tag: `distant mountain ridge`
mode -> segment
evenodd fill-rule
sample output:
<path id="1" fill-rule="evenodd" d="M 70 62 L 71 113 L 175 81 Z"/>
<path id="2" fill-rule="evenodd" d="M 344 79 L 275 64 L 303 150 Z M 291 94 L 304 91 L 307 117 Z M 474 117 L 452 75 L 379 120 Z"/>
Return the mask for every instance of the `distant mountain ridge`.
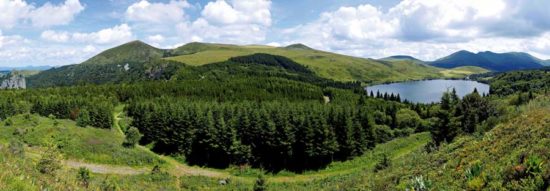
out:
<path id="1" fill-rule="evenodd" d="M 461 50 L 450 55 L 439 59 L 429 63 L 430 65 L 443 68 L 452 68 L 464 66 L 475 66 L 483 68 L 494 71 L 506 71 L 526 69 L 531 69 L 540 68 L 548 62 L 537 58 L 527 53 L 519 52 L 497 53 L 487 51 L 475 53 L 463 50 Z"/>
<path id="2" fill-rule="evenodd" d="M 395 56 L 391 56 L 379 59 L 379 60 L 386 61 L 408 61 L 419 64 L 426 64 L 426 62 L 424 61 L 411 56 L 405 55 L 393 55 Z"/>

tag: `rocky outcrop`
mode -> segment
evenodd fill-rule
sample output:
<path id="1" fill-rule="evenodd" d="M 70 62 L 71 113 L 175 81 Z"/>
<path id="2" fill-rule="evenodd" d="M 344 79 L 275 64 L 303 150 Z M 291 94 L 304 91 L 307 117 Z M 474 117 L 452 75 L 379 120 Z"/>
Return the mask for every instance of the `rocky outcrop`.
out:
<path id="1" fill-rule="evenodd" d="M 26 87 L 26 81 L 24 76 L 23 75 L 16 72 L 12 72 L 1 78 L 0 79 L 1 80 L 0 89 L 25 89 Z"/>

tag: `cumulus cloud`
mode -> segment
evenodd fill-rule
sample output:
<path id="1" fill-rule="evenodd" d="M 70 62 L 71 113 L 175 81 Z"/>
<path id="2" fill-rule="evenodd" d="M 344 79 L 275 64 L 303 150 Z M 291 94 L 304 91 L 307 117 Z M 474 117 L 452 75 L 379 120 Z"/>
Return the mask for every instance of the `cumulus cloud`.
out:
<path id="1" fill-rule="evenodd" d="M 31 10 L 29 14 L 29 18 L 32 22 L 33 26 L 44 27 L 69 24 L 74 18 L 77 14 L 84 10 L 84 5 L 80 4 L 79 0 L 66 0 L 63 4 L 59 5 L 54 5 L 48 2 L 41 7 Z"/>
<path id="2" fill-rule="evenodd" d="M 224 0 L 216 0 L 218 1 L 208 3 L 201 12 L 200 17 L 193 21 L 184 22 L 180 22 L 176 27 L 178 34 L 182 34 L 181 38 L 185 41 L 204 41 L 242 44 L 263 42 L 272 23 L 271 16 L 271 2 L 267 0 L 232 1 L 228 2 Z"/>
<path id="3" fill-rule="evenodd" d="M 134 22 L 141 22 L 159 24 L 167 24 L 180 22 L 185 19 L 185 14 L 184 9 L 190 7 L 190 5 L 187 1 L 183 0 L 172 0 L 168 3 L 152 3 L 146 0 L 142 0 L 129 6 L 126 11 L 125 15 L 127 20 Z"/>
<path id="4" fill-rule="evenodd" d="M 29 40 L 21 36 L 17 35 L 3 35 L 2 31 L 0 29 L 0 49 L 6 48 L 10 48 L 14 46 L 15 45 L 21 44 L 25 44 L 29 42 Z"/>
<path id="5" fill-rule="evenodd" d="M 48 31 L 43 31 L 41 34 L 41 38 L 49 41 L 58 42 L 67 42 L 70 38 L 70 36 L 68 32 L 58 32 L 51 30 L 46 30 Z"/>
<path id="6" fill-rule="evenodd" d="M 112 44 L 126 42 L 132 40 L 133 36 L 131 28 L 126 24 L 122 24 L 113 27 L 100 30 L 96 32 L 86 33 L 82 33 L 78 32 L 74 33 L 70 33 L 65 31 L 57 31 L 49 30 L 42 32 L 41 37 L 42 39 L 55 42 L 69 42 L 67 41 L 84 43 L 107 44 Z"/>
<path id="7" fill-rule="evenodd" d="M 84 10 L 84 6 L 77 0 L 66 0 L 63 4 L 55 5 L 48 2 L 39 7 L 35 7 L 34 5 L 30 4 L 23 0 L 4 0 L 0 2 L 0 28 L 9 29 L 18 24 L 28 21 L 35 27 L 45 27 L 69 24 L 77 14 Z"/>
<path id="8" fill-rule="evenodd" d="M 0 1 L 0 28 L 8 29 L 13 27 L 22 19 L 26 18 L 28 13 L 31 8 L 25 1 L 19 0 L 13 0 L 11 1 L 7 0 L 4 0 Z"/>
<path id="9" fill-rule="evenodd" d="M 164 41 L 165 39 L 166 38 L 162 35 L 158 34 L 156 35 L 152 35 L 147 37 L 148 41 L 150 41 L 156 43 L 160 43 Z"/>
<path id="10" fill-rule="evenodd" d="M 311 46 L 322 49 L 360 56 L 381 57 L 396 54 L 410 54 L 426 59 L 433 59 L 461 49 L 475 50 L 512 51 L 527 51 L 541 55 L 537 50 L 546 51 L 545 55 L 550 55 L 544 39 L 550 29 L 550 12 L 546 10 L 550 5 L 550 1 L 539 1 L 535 3 L 518 0 L 455 0 L 449 1 L 427 0 L 404 0 L 386 11 L 368 4 L 351 7 L 342 7 L 333 11 L 322 13 L 317 19 L 312 22 L 281 30 L 281 37 L 286 43 L 303 42 Z M 522 43 L 532 43 L 527 46 Z"/>
<path id="11" fill-rule="evenodd" d="M 99 44 L 108 44 L 126 42 L 132 40 L 133 36 L 131 29 L 127 24 L 121 24 L 111 28 L 103 29 L 99 31 L 91 33 L 74 33 L 71 37 L 77 41 L 86 42 L 91 42 Z"/>
<path id="12" fill-rule="evenodd" d="M 231 5 L 224 0 L 218 0 L 214 2 L 209 2 L 205 7 L 201 13 L 205 20 L 212 24 L 224 25 L 233 24 L 255 24 L 263 26 L 271 26 L 271 17 L 270 8 L 271 2 L 266 0 L 237 1 L 232 1 Z"/>

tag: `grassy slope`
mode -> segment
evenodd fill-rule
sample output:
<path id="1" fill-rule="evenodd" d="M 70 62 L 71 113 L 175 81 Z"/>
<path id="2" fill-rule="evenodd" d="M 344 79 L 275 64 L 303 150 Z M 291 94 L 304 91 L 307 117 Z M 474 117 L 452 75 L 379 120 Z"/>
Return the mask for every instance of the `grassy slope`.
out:
<path id="1" fill-rule="evenodd" d="M 459 137 L 450 144 L 442 146 L 439 150 L 432 153 L 427 153 L 422 150 L 408 154 L 389 168 L 376 174 L 362 174 L 328 186 L 327 190 L 348 185 L 354 185 L 371 190 L 404 190 L 410 187 L 413 178 L 422 176 L 426 182 L 430 182 L 432 190 L 476 190 L 480 189 L 495 190 L 501 190 L 514 189 L 514 186 L 530 184 L 528 180 L 518 181 L 505 181 L 506 172 L 519 164 L 518 159 L 523 154 L 528 157 L 539 157 L 544 161 L 542 165 L 543 173 L 550 175 L 550 151 L 548 147 L 550 143 L 550 96 L 537 98 L 538 99 L 518 108 L 512 107 L 508 108 L 510 113 L 504 123 L 499 124 L 495 128 L 481 136 L 474 135 Z M 472 165 L 477 163 L 482 165 L 481 175 L 472 180 L 465 179 L 466 172 Z M 523 190 L 527 187 L 517 188 L 516 189 Z"/>
<path id="2" fill-rule="evenodd" d="M 464 66 L 460 67 L 456 67 L 456 68 L 442 70 L 441 73 L 446 77 L 456 77 L 458 78 L 467 75 L 477 74 L 491 72 L 488 70 L 480 67 L 472 66 Z"/>
<path id="3" fill-rule="evenodd" d="M 123 147 L 122 143 L 124 139 L 123 135 L 113 132 L 115 130 L 86 127 L 88 128 L 77 127 L 74 121 L 55 119 L 57 120 L 31 115 L 19 115 L 9 118 L 14 123 L 8 126 L 4 123 L 0 124 L 0 143 L 8 143 L 10 139 L 18 139 L 23 141 L 29 146 L 33 148 L 44 147 L 53 144 L 58 145 L 62 154 L 69 159 L 81 160 L 89 162 L 118 165 L 139 166 L 150 166 L 163 163 L 157 156 L 138 149 L 131 149 Z M 57 121 L 57 125 L 53 124 Z"/>
<path id="4" fill-rule="evenodd" d="M 304 49 L 295 49 L 281 48 L 266 46 L 244 46 L 209 44 L 200 44 L 196 43 L 191 47 L 187 47 L 179 48 L 179 53 L 187 53 L 184 55 L 166 58 L 167 59 L 181 62 L 195 66 L 224 61 L 231 57 L 249 55 L 255 53 L 265 53 L 283 56 L 287 57 L 299 63 L 307 66 L 322 77 L 340 81 L 360 81 L 368 83 L 375 83 L 393 81 L 413 80 L 429 78 L 433 78 L 448 77 L 442 69 L 406 61 L 390 62 L 385 62 L 369 59 L 348 56 L 316 50 Z M 464 76 L 459 73 L 454 72 L 451 77 Z"/>

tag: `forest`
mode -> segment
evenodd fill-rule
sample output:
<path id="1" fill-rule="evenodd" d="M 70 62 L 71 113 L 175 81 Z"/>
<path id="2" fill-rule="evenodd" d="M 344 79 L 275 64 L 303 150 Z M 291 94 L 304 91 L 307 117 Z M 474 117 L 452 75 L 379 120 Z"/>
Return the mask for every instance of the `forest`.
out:
<path id="1" fill-rule="evenodd" d="M 127 115 L 132 118 L 131 125 L 137 128 L 143 136 L 140 142 L 144 144 L 153 144 L 153 151 L 183 157 L 188 164 L 220 168 L 226 168 L 231 165 L 247 165 L 272 171 L 289 170 L 299 172 L 310 169 L 319 169 L 335 161 L 350 160 L 381 143 L 418 132 L 431 131 L 434 146 L 450 141 L 459 134 L 480 131 L 476 126 L 497 114 L 487 99 L 475 92 L 460 100 L 454 91 L 444 94 L 440 105 L 414 104 L 400 101 L 399 95 L 368 94 L 361 89 L 359 83 L 343 83 L 317 77 L 305 67 L 283 57 L 261 54 L 250 56 L 233 58 L 226 62 L 191 68 L 179 71 L 174 80 L 120 84 L 93 85 L 3 91 L 0 106 L 2 119 L 18 114 L 28 112 L 63 119 L 75 120 L 78 125 L 111 128 L 113 121 L 113 108 L 121 104 L 126 106 Z"/>

